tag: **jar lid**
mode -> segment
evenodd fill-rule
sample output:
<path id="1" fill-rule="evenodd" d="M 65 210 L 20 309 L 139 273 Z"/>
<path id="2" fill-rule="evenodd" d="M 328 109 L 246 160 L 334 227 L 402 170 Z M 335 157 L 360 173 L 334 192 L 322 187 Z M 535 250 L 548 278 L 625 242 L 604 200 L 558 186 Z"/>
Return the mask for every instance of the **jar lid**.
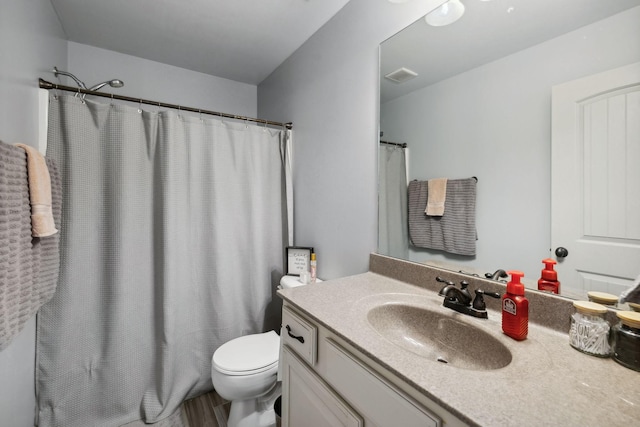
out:
<path id="1" fill-rule="evenodd" d="M 640 312 L 626 311 L 620 311 L 616 314 L 623 324 L 629 327 L 640 329 Z"/>
<path id="2" fill-rule="evenodd" d="M 576 309 L 581 313 L 588 314 L 602 314 L 607 312 L 607 308 L 600 304 L 592 302 L 586 301 L 574 301 L 573 304 Z"/>
<path id="3" fill-rule="evenodd" d="M 590 301 L 606 305 L 615 305 L 618 301 L 618 297 L 615 295 L 607 293 L 595 291 L 591 291 L 587 294 Z"/>

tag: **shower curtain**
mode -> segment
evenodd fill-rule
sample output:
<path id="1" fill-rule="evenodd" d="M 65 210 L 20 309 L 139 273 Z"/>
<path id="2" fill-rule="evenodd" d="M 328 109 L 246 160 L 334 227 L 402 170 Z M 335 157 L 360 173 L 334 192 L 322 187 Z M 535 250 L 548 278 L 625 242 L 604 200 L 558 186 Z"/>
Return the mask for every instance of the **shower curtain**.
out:
<path id="1" fill-rule="evenodd" d="M 64 199 L 61 232 L 61 269 L 57 293 L 38 315 L 36 384 L 39 426 L 118 426 L 138 419 L 152 423 L 167 417 L 186 399 L 212 389 L 210 374 L 212 353 L 223 343 L 238 336 L 276 328 L 278 309 L 275 287 L 282 273 L 283 248 L 287 240 L 286 187 L 290 131 L 206 118 L 181 116 L 177 111 L 151 112 L 124 105 L 105 105 L 71 96 L 51 96 L 47 155 L 57 162 L 62 175 Z"/>
<path id="2" fill-rule="evenodd" d="M 407 177 L 405 149 L 400 147 L 380 143 L 379 148 L 379 198 L 378 202 L 379 212 L 378 253 L 399 258 L 408 259 L 409 251 L 407 199 Z"/>

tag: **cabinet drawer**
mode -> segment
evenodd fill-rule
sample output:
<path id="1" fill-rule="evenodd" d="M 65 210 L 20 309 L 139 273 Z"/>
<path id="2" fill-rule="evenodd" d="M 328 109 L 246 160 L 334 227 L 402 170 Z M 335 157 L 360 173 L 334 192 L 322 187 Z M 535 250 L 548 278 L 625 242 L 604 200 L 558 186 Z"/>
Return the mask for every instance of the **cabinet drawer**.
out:
<path id="1" fill-rule="evenodd" d="M 285 344 L 286 344 L 311 366 L 315 364 L 316 360 L 317 346 L 317 330 L 316 326 L 284 306 L 282 318 L 282 330 L 281 335 Z"/>
<path id="2" fill-rule="evenodd" d="M 441 419 L 365 365 L 331 339 L 322 342 L 327 351 L 323 353 L 323 361 L 327 366 L 327 372 L 324 378 L 335 390 L 359 412 L 376 421 L 379 426 L 430 427 L 440 427 L 442 423 Z"/>

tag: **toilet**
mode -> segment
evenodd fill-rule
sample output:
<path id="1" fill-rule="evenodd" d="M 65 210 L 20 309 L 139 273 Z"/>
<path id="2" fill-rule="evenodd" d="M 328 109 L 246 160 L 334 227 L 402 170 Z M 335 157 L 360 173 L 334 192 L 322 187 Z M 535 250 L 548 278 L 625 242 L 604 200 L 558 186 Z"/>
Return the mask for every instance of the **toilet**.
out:
<path id="1" fill-rule="evenodd" d="M 229 418 L 227 423 L 228 427 L 268 427 L 275 426 L 276 420 L 274 409 L 274 403 L 280 394 L 281 384 L 277 380 L 280 350 L 280 337 L 274 330 L 264 333 L 247 335 L 239 337 L 227 342 L 218 348 L 213 354 L 211 374 L 214 388 L 221 397 L 231 402 Z M 284 276 L 279 284 L 283 288 L 289 288 L 303 285 L 296 276 Z"/>
<path id="2" fill-rule="evenodd" d="M 274 402 L 280 394 L 280 383 L 277 383 L 277 377 L 280 343 L 280 337 L 274 330 L 265 333 L 248 335 L 234 339 L 220 346 L 214 353 L 212 360 L 212 380 L 215 390 L 223 398 L 232 402 L 227 426 L 232 427 L 266 427 L 275 425 Z"/>

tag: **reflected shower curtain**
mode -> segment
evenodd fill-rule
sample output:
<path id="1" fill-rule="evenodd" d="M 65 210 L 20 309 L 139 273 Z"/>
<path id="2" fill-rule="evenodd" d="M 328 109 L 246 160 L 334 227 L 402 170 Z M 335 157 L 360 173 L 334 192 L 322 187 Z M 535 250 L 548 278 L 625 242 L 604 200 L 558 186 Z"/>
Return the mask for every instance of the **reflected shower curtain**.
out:
<path id="1" fill-rule="evenodd" d="M 125 105 L 105 105 L 71 96 L 50 97 L 48 155 L 58 163 L 63 180 L 64 202 L 61 235 L 61 267 L 58 291 L 38 315 L 36 380 L 39 426 L 118 426 L 134 420 L 154 422 L 169 416 L 184 400 L 212 389 L 210 374 L 212 353 L 223 343 L 238 336 L 274 328 L 279 315 L 274 290 L 281 274 L 287 229 L 285 175 L 288 132 L 206 118 L 182 117 L 174 111 L 149 112 Z"/>
<path id="2" fill-rule="evenodd" d="M 407 179 L 405 149 L 397 146 L 386 145 L 381 143 L 379 147 L 379 198 L 378 202 L 379 212 L 378 253 L 399 258 L 408 259 L 409 252 L 407 198 Z"/>

